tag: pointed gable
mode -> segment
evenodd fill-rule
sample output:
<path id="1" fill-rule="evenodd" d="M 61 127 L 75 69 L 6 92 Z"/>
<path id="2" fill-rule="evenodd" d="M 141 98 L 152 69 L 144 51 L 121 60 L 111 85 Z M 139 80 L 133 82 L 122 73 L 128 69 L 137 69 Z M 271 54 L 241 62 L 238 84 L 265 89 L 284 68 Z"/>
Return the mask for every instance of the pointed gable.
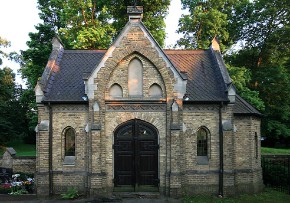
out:
<path id="1" fill-rule="evenodd" d="M 109 80 L 109 75 L 119 63 L 131 54 L 136 53 L 143 57 L 147 58 L 158 70 L 162 76 L 166 84 L 166 88 L 169 92 L 173 92 L 178 98 L 182 98 L 185 93 L 186 89 L 186 78 L 174 65 L 169 59 L 162 49 L 141 21 L 142 17 L 142 7 L 129 7 L 128 10 L 129 17 L 129 21 L 110 47 L 105 54 L 103 58 L 100 63 L 96 66 L 88 80 L 88 98 L 93 99 L 96 90 L 101 88 L 104 93 L 106 87 L 102 87 L 102 83 L 101 80 Z M 95 84 L 97 80 L 98 88 Z M 173 83 L 173 87 L 169 87 L 172 85 Z"/>

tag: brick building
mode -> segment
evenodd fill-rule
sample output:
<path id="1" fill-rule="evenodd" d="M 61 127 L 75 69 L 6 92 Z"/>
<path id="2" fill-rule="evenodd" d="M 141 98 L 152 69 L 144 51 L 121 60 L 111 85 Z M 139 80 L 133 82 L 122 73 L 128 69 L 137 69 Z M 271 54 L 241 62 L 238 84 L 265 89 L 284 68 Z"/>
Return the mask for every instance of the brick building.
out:
<path id="1" fill-rule="evenodd" d="M 262 174 L 260 162 L 260 113 L 237 94 L 228 73 L 222 58 L 217 40 L 213 39 L 212 44 L 208 50 L 164 50 L 157 43 L 141 21 L 143 7 L 128 7 L 129 21 L 116 39 L 107 50 L 66 50 L 57 38 L 53 38 L 53 50 L 43 74 L 35 89 L 38 111 L 36 177 L 37 191 L 38 195 L 60 194 L 72 186 L 89 195 L 102 194 L 109 195 L 116 191 L 138 192 L 153 191 L 169 196 L 179 196 L 184 193 L 236 194 L 258 192 L 262 187 Z"/>

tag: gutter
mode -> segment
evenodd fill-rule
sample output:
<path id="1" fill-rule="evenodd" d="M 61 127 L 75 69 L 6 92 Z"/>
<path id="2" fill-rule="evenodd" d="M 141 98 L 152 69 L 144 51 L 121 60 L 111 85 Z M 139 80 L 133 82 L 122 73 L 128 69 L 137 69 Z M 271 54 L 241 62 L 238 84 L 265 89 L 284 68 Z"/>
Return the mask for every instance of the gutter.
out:
<path id="1" fill-rule="evenodd" d="M 52 162 L 52 134 L 53 136 L 52 130 L 53 128 L 52 123 L 53 113 L 50 101 L 48 104 L 49 112 L 49 196 L 52 196 L 53 194 L 53 179 Z"/>
<path id="2" fill-rule="evenodd" d="M 219 114 L 219 150 L 220 163 L 219 174 L 219 196 L 222 197 L 223 197 L 224 193 L 223 187 L 224 187 L 223 177 L 224 173 L 224 167 L 223 158 L 224 152 L 223 147 L 223 133 L 222 118 L 222 114 L 223 102 L 220 103 Z"/>

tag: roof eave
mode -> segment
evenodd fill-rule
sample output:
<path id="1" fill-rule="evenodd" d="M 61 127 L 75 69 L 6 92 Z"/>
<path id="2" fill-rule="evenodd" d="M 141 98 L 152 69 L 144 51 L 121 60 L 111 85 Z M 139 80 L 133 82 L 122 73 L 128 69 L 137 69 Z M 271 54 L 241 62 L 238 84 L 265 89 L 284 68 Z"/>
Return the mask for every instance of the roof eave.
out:
<path id="1" fill-rule="evenodd" d="M 255 116 L 260 118 L 265 116 L 265 115 L 257 113 L 244 113 L 238 112 L 240 113 L 234 113 L 234 115 L 241 116 Z"/>
<path id="2" fill-rule="evenodd" d="M 58 101 L 52 100 L 48 101 L 50 100 L 44 100 L 46 101 L 42 101 L 41 103 L 46 104 L 87 104 L 90 102 L 88 101 Z"/>
<path id="3" fill-rule="evenodd" d="M 210 100 L 212 101 L 208 100 L 198 100 L 200 101 L 194 100 L 183 100 L 183 103 L 186 104 L 218 104 L 222 103 L 227 104 L 231 102 L 228 100 Z"/>

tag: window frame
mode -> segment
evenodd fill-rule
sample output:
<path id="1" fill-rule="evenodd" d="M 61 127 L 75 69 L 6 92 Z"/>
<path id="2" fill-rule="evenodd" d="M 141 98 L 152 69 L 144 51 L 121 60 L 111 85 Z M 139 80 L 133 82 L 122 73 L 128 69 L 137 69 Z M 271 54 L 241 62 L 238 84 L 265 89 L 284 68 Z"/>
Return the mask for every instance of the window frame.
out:
<path id="1" fill-rule="evenodd" d="M 142 61 L 139 58 L 135 57 L 129 62 L 128 67 L 128 96 L 131 97 L 143 97 L 143 67 L 144 69 Z M 135 84 L 134 82 L 136 79 L 137 83 Z"/>
<path id="2" fill-rule="evenodd" d="M 211 148 L 210 142 L 210 138 L 211 138 L 209 129 L 207 127 L 203 126 L 201 126 L 196 132 L 196 148 L 197 164 L 200 165 L 207 165 L 209 164 L 210 154 L 210 146 Z M 203 139 L 198 139 L 200 138 L 198 137 L 203 136 Z M 203 131 L 202 134 L 201 133 L 200 135 L 201 131 Z M 199 141 L 201 140 L 201 142 Z M 202 146 L 199 146 L 200 145 Z M 200 151 L 201 150 L 203 151 Z"/>
<path id="3" fill-rule="evenodd" d="M 63 164 L 66 165 L 73 165 L 75 164 L 76 146 L 76 132 L 74 128 L 70 126 L 67 126 L 63 131 L 63 137 L 64 141 L 63 148 L 64 159 Z M 68 139 L 67 141 L 68 136 L 71 136 L 72 134 L 73 138 L 73 139 L 69 140 L 72 141 L 70 145 L 73 145 L 69 148 L 72 148 L 72 151 L 68 153 L 67 144 Z M 68 134 L 69 133 L 71 134 Z"/>

